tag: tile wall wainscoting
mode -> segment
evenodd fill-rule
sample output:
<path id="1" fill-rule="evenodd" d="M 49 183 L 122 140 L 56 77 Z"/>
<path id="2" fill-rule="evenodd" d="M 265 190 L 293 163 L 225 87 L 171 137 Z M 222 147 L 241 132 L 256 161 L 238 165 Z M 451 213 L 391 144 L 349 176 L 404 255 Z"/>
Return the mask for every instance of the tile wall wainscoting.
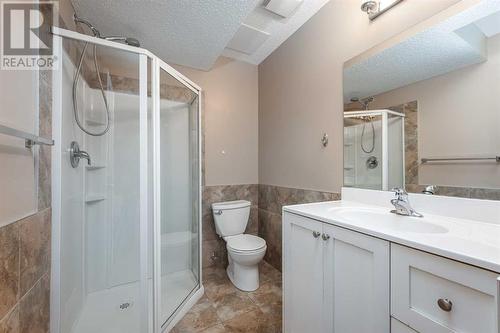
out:
<path id="1" fill-rule="evenodd" d="M 50 254 L 51 232 L 51 209 L 47 208 L 40 212 L 16 222 L 0 228 L 0 333 L 49 333 L 50 304 Z"/>
<path id="2" fill-rule="evenodd" d="M 259 219 L 258 232 L 259 236 L 265 239 L 267 244 L 267 250 L 264 260 L 280 271 L 282 268 L 282 207 L 288 205 L 317 202 L 340 200 L 340 193 L 324 192 L 311 190 L 265 185 L 260 184 L 258 192 L 259 196 L 259 210 L 258 215 Z"/>
<path id="3" fill-rule="evenodd" d="M 438 186 L 435 195 L 447 196 L 467 198 L 487 200 L 500 200 L 500 189 L 473 188 L 469 187 Z M 427 185 L 408 185 L 407 183 L 406 187 L 407 191 L 413 193 L 420 193 L 424 190 Z"/>
<path id="4" fill-rule="evenodd" d="M 267 185 L 247 184 L 243 185 L 227 185 L 205 186 L 203 192 L 203 253 L 202 264 L 204 268 L 215 266 L 227 267 L 227 255 L 226 244 L 216 233 L 211 207 L 211 203 L 235 200 L 247 200 L 252 202 L 249 222 L 245 233 L 257 235 L 265 239 L 267 244 L 267 250 L 264 260 L 277 269 L 281 271 L 281 232 L 281 212 L 282 206 L 287 205 L 306 203 L 325 201 L 340 200 L 340 194 L 335 193 Z"/>

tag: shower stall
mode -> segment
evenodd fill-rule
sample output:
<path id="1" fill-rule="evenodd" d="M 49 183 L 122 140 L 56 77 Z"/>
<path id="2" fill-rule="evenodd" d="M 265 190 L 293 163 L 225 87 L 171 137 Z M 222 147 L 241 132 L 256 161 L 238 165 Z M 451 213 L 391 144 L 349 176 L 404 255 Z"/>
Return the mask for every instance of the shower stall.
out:
<path id="1" fill-rule="evenodd" d="M 54 50 L 59 66 L 53 73 L 53 117 L 52 130 L 56 145 L 52 155 L 53 211 L 51 333 L 157 333 L 169 330 L 203 294 L 200 259 L 201 245 L 201 129 L 200 88 L 150 52 L 137 46 L 85 35 L 54 27 Z"/>
<path id="2" fill-rule="evenodd" d="M 381 190 L 388 190 L 395 187 L 403 187 L 405 183 L 405 173 L 404 114 L 397 112 L 383 109 L 383 110 L 358 111 L 344 112 L 344 186 L 349 187 L 363 188 Z"/>

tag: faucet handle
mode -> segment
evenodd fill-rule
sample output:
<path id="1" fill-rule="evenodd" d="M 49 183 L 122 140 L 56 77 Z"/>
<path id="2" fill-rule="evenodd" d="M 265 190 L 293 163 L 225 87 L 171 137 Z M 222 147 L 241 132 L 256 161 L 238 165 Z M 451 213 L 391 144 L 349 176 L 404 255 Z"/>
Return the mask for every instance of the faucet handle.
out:
<path id="1" fill-rule="evenodd" d="M 397 187 L 396 187 L 391 190 L 391 191 L 395 193 L 396 197 L 400 198 L 404 196 L 407 196 L 408 194 L 405 190 L 405 189 Z"/>
<path id="2" fill-rule="evenodd" d="M 91 160 L 90 155 L 86 152 L 82 150 L 80 150 L 78 143 L 75 141 L 71 142 L 69 153 L 70 151 L 70 162 L 73 168 L 74 168 L 78 167 L 80 159 L 83 158 L 87 160 L 88 165 L 91 165 Z"/>

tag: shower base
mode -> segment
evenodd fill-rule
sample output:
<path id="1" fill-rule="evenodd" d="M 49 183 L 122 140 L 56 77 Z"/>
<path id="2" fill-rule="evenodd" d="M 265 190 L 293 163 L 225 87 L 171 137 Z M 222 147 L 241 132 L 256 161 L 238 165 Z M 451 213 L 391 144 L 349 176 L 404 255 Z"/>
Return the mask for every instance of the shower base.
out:
<path id="1" fill-rule="evenodd" d="M 140 322 L 140 306 L 139 302 L 140 292 L 140 286 L 139 282 L 135 282 L 92 293 L 88 295 L 80 317 L 71 333 L 93 333 L 97 332 L 116 333 L 142 333 L 139 328 Z M 166 318 L 174 312 L 177 308 L 197 285 L 197 280 L 193 273 L 189 270 L 174 272 L 162 277 L 161 285 L 163 286 L 161 298 L 162 308 L 161 314 L 163 318 Z M 149 280 L 149 291 L 151 294 L 152 288 L 152 280 Z M 149 311 L 151 315 L 153 311 Z"/>

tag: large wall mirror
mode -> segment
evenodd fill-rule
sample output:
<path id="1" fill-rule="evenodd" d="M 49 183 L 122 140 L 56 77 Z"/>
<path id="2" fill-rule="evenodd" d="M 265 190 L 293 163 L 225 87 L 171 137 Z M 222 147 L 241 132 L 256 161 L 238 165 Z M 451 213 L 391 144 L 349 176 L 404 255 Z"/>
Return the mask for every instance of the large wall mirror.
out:
<path id="1" fill-rule="evenodd" d="M 350 60 L 344 65 L 344 185 L 348 187 L 388 190 L 394 187 L 405 187 L 408 191 L 421 193 L 430 185 L 435 185 L 435 189 L 427 188 L 435 194 L 464 197 L 500 200 L 500 3 L 485 0 L 399 41 L 394 38 L 392 43 L 385 43 Z"/>

